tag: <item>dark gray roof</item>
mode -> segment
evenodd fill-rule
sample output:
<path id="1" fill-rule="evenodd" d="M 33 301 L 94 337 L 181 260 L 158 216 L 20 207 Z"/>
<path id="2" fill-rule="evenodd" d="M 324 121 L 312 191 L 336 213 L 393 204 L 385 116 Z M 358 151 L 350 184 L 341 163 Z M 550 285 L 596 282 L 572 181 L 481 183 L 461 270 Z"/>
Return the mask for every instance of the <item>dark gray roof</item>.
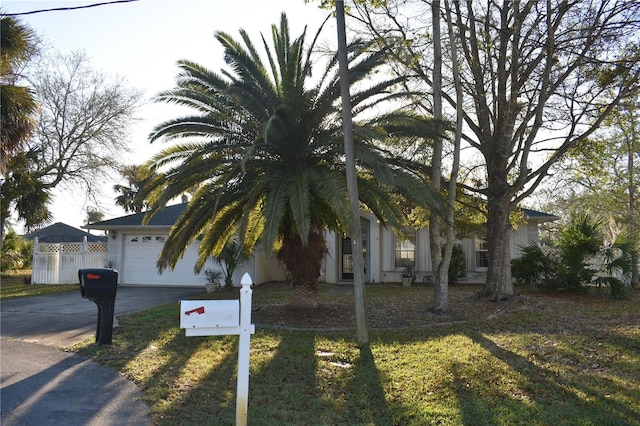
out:
<path id="1" fill-rule="evenodd" d="M 107 240 L 107 236 L 97 236 L 63 223 L 62 222 L 58 222 L 30 233 L 24 235 L 25 239 L 32 240 L 37 237 L 40 242 L 50 243 L 81 242 L 86 237 L 88 242 L 103 242 Z"/>
<path id="2" fill-rule="evenodd" d="M 94 223 L 83 226 L 87 229 L 99 229 L 103 230 L 127 227 L 141 227 L 146 212 L 136 214 L 132 214 Z M 166 207 L 155 214 L 146 226 L 167 227 L 171 227 L 186 207 L 187 203 L 178 204 Z M 528 219 L 542 222 L 548 221 L 559 220 L 557 216 L 529 209 L 522 209 Z"/>
<path id="3" fill-rule="evenodd" d="M 143 213 L 132 214 L 94 223 L 89 224 L 83 227 L 89 229 L 109 229 L 127 227 L 139 227 L 143 226 L 142 222 L 147 212 L 141 212 Z M 169 206 L 159 211 L 154 215 L 146 226 L 171 227 L 186 207 L 188 203 L 182 203 L 170 206 Z"/>
<path id="4" fill-rule="evenodd" d="M 542 222 L 559 220 L 560 217 L 550 214 L 534 210 L 524 208 L 522 209 L 527 219 L 530 219 Z"/>

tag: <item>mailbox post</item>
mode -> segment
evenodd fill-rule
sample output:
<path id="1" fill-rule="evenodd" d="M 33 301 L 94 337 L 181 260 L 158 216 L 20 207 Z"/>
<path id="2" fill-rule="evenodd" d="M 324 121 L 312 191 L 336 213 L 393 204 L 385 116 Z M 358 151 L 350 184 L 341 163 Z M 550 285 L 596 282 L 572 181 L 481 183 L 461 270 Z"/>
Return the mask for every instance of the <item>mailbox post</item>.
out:
<path id="1" fill-rule="evenodd" d="M 101 344 L 112 344 L 112 339 L 113 319 L 114 315 L 117 286 L 118 273 L 116 270 L 104 268 L 94 268 L 92 269 L 80 269 L 78 273 L 80 285 L 81 296 L 94 302 L 98 308 L 98 314 L 96 332 L 96 343 Z"/>
<path id="2" fill-rule="evenodd" d="M 238 368 L 236 405 L 236 426 L 243 426 L 247 425 L 248 405 L 250 344 L 250 335 L 255 333 L 255 325 L 251 324 L 252 280 L 248 273 L 245 273 L 241 280 L 240 300 L 196 300 L 180 301 L 180 307 L 181 315 L 180 326 L 185 329 L 185 336 L 239 335 Z"/>

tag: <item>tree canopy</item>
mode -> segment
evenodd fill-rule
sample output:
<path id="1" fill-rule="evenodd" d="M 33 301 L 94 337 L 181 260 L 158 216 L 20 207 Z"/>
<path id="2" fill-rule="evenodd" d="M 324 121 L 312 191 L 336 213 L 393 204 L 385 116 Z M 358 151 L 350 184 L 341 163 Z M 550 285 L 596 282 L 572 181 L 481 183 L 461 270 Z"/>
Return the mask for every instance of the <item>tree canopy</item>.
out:
<path id="1" fill-rule="evenodd" d="M 23 221 L 27 229 L 47 222 L 51 216 L 48 204 L 51 198 L 51 191 L 61 185 L 94 197 L 100 193 L 105 179 L 110 173 L 118 168 L 123 154 L 128 150 L 128 130 L 138 106 L 140 93 L 128 87 L 122 79 L 116 79 L 91 67 L 86 54 L 80 52 L 64 55 L 53 52 L 47 52 L 28 68 L 28 92 L 33 94 L 34 114 L 28 118 L 35 124 L 32 130 L 8 160 L 1 185 L 2 199 L 1 217 L 3 222 L 12 215 Z"/>
<path id="2" fill-rule="evenodd" d="M 460 70 L 464 121 L 463 140 L 481 154 L 483 171 L 475 185 L 463 185 L 465 190 L 482 196 L 487 202 L 487 234 L 489 262 L 485 293 L 496 300 L 510 297 L 514 292 L 510 272 L 509 212 L 530 195 L 547 176 L 551 167 L 573 147 L 587 139 L 623 101 L 638 91 L 640 50 L 637 44 L 640 3 L 614 0 L 542 2 L 532 1 L 451 2 Z M 380 44 L 390 49 L 400 72 L 414 75 L 414 84 L 428 88 L 434 87 L 429 72 L 433 60 L 429 53 L 430 37 L 425 37 L 429 14 L 427 2 L 408 0 L 370 4 L 357 2 L 354 12 Z M 450 111 L 457 106 L 453 82 L 444 80 L 442 96 Z"/>

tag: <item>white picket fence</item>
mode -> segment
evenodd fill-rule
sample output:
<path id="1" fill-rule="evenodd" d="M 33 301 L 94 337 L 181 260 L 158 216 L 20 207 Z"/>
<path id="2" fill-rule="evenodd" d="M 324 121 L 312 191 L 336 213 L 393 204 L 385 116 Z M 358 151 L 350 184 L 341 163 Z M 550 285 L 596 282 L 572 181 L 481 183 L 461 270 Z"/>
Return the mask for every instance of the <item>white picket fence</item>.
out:
<path id="1" fill-rule="evenodd" d="M 39 243 L 37 237 L 34 242 L 31 284 L 78 284 L 78 270 L 85 268 L 102 268 L 107 266 L 107 242 L 88 243 L 85 237 L 83 242 L 75 243 Z"/>

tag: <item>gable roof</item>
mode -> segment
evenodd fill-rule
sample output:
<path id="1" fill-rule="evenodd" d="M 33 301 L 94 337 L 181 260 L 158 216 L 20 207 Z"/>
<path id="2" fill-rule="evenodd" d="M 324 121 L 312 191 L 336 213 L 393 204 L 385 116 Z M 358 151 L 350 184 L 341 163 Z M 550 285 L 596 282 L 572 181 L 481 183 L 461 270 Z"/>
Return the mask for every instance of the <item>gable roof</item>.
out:
<path id="1" fill-rule="evenodd" d="M 526 218 L 529 220 L 540 222 L 555 221 L 561 219 L 558 216 L 530 209 L 522 208 L 523 213 L 524 213 Z"/>
<path id="2" fill-rule="evenodd" d="M 146 212 L 132 214 L 89 224 L 82 227 L 86 229 L 95 229 L 104 230 L 137 227 L 157 227 L 170 228 L 176 221 L 186 207 L 188 203 L 181 203 L 166 207 L 155 214 L 146 226 L 142 224 Z M 553 215 L 529 209 L 522 209 L 527 219 L 534 221 L 541 222 L 560 220 L 558 216 Z"/>
<path id="3" fill-rule="evenodd" d="M 126 227 L 171 227 L 186 207 L 188 203 L 182 203 L 174 205 L 168 206 L 157 212 L 151 219 L 148 224 L 143 225 L 143 220 L 147 212 L 143 212 L 119 217 L 103 221 L 92 223 L 84 226 L 85 229 L 95 229 L 106 230 Z"/>
<path id="4" fill-rule="evenodd" d="M 32 240 L 37 237 L 39 242 L 52 243 L 77 242 L 82 242 L 85 237 L 87 238 L 87 242 L 103 242 L 107 240 L 107 236 L 97 236 L 63 223 L 62 222 L 58 222 L 51 225 L 23 235 L 25 239 Z"/>

